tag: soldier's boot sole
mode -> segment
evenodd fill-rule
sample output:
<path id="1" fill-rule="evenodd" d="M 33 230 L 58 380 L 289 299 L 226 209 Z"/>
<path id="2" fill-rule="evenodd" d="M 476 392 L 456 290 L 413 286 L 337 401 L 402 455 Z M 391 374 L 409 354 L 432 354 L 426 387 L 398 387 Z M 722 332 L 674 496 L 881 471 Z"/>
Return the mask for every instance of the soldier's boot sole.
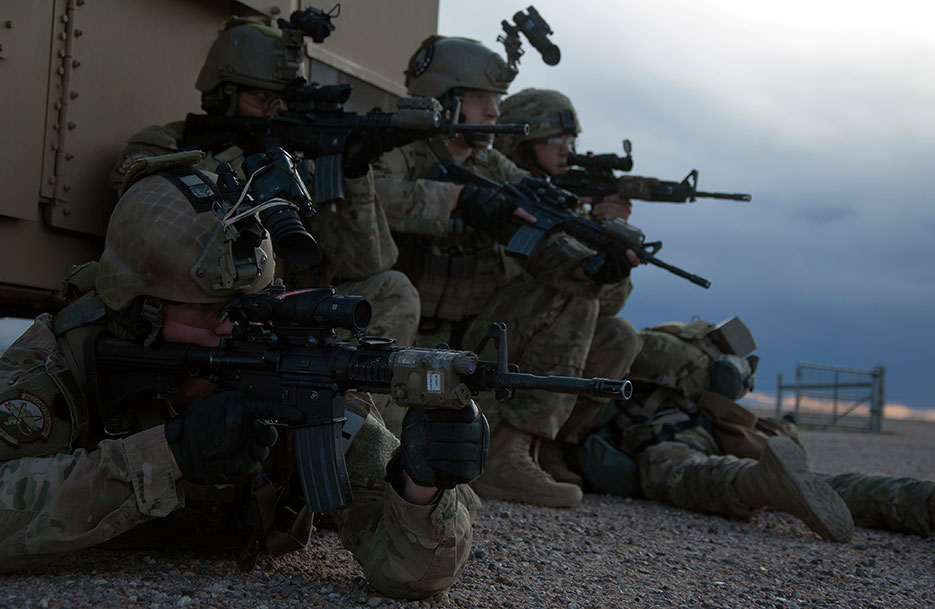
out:
<path id="1" fill-rule="evenodd" d="M 818 476 L 808 471 L 807 459 L 802 449 L 789 439 L 776 437 L 769 440 L 756 467 L 762 468 L 760 473 L 770 486 L 768 493 L 770 506 L 797 517 L 823 538 L 838 542 L 848 541 L 853 535 L 854 523 L 846 504 L 830 485 Z"/>

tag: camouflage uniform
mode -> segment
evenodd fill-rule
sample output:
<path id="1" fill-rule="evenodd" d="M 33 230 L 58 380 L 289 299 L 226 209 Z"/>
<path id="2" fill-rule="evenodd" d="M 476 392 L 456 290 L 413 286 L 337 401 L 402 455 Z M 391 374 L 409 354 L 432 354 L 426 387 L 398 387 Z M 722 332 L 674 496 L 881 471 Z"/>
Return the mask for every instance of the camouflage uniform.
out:
<path id="1" fill-rule="evenodd" d="M 77 343 L 67 335 L 55 336 L 53 318 L 45 313 L 6 352 L 0 362 L 0 373 L 5 389 L 0 398 L 0 517 L 0 570 L 6 572 L 49 561 L 70 552 L 112 540 L 121 545 L 177 547 L 182 538 L 195 550 L 247 548 L 255 535 L 273 552 L 277 542 L 294 550 L 307 542 L 309 529 L 294 512 L 287 518 L 298 489 L 276 485 L 275 521 L 301 524 L 284 530 L 229 526 L 250 514 L 251 493 L 173 481 L 170 452 L 161 426 L 167 403 L 136 404 L 138 420 L 153 423 L 121 439 L 105 439 L 94 445 L 87 440 L 101 434 L 93 425 L 93 409 L 81 387 L 81 354 L 72 350 Z M 355 502 L 332 513 L 343 543 L 356 555 L 369 582 L 382 592 L 396 597 L 419 598 L 447 588 L 463 571 L 471 543 L 471 526 L 478 500 L 465 485 L 441 493 L 432 505 L 418 506 L 406 502 L 384 478 L 386 462 L 398 443 L 363 399 L 350 398 L 347 409 L 367 418 L 346 456 Z M 282 463 L 268 462 L 268 477 L 277 481 Z M 262 485 L 253 490 L 254 497 L 266 496 Z M 298 537 L 291 545 L 282 542 L 286 535 Z M 149 522 L 142 531 L 127 532 Z"/>
<path id="2" fill-rule="evenodd" d="M 241 568 L 249 569 L 261 549 L 279 555 L 305 546 L 312 524 L 295 477 L 296 453 L 292 434 L 268 441 L 274 450 L 264 462 L 262 475 L 227 484 L 192 483 L 203 470 L 185 468 L 166 432 L 204 404 L 182 407 L 143 389 L 117 406 L 98 402 L 86 381 L 85 342 L 92 332 L 104 329 L 127 341 L 156 341 L 169 316 L 164 303 L 188 303 L 217 306 L 240 294 L 255 292 L 273 281 L 271 240 L 265 234 L 253 242 L 258 221 L 247 215 L 238 230 L 225 228 L 214 208 L 220 201 L 209 176 L 172 163 L 190 164 L 190 156 L 151 159 L 131 170 L 137 179 L 113 211 L 100 261 L 69 276 L 72 286 L 94 286 L 53 318 L 46 313 L 0 357 L 0 374 L 5 380 L 0 402 L 0 569 L 8 571 L 51 560 L 64 553 L 104 543 L 118 547 L 163 547 L 236 552 Z M 356 555 L 371 583 L 386 594 L 417 599 L 445 589 L 462 571 L 470 549 L 471 523 L 479 501 L 465 485 L 438 493 L 430 505 L 414 505 L 402 499 L 403 469 L 386 465 L 400 443 L 385 428 L 366 396 L 345 396 L 345 416 L 360 425 L 344 429 L 350 440 L 345 452 L 354 501 L 330 513 L 345 545 Z M 185 477 L 176 481 L 173 466 L 175 462 Z"/>
<path id="3" fill-rule="evenodd" d="M 635 458 L 638 471 L 638 487 L 647 498 L 662 501 L 685 509 L 746 518 L 767 505 L 752 505 L 739 490 L 738 477 L 761 459 L 770 437 L 788 438 L 804 451 L 796 426 L 788 421 L 758 417 L 732 401 L 740 395 L 734 394 L 730 399 L 710 390 L 712 386 L 712 360 L 729 349 L 711 334 L 713 325 L 700 321 L 689 324 L 666 324 L 641 331 L 645 347 L 632 366 L 636 392 L 631 400 L 621 404 L 610 435 L 618 448 Z M 912 533 L 927 537 L 935 535 L 935 482 L 904 478 L 847 473 L 835 476 L 814 475 L 840 496 L 856 525 Z"/>
<path id="4" fill-rule="evenodd" d="M 632 290 L 632 282 L 628 278 L 619 283 L 598 288 L 592 286 L 589 292 L 580 291 L 582 298 L 597 298 L 586 304 L 577 303 L 583 314 L 579 323 L 566 330 L 577 335 L 573 341 L 549 338 L 541 342 L 535 339 L 522 354 L 521 368 L 539 365 L 539 361 L 558 360 L 566 365 L 552 366 L 556 374 L 578 375 L 618 379 L 624 378 L 641 347 L 640 335 L 627 320 L 617 316 Z M 531 147 L 532 142 L 563 135 L 573 136 L 580 133 L 580 124 L 575 109 L 568 98 L 557 91 L 534 89 L 526 89 L 505 99 L 501 107 L 500 123 L 526 122 L 530 126 L 529 134 L 497 135 L 494 144 L 498 150 L 538 177 L 550 178 L 549 172 L 539 164 Z M 598 425 L 610 401 L 601 398 L 546 395 L 542 392 L 533 392 L 514 399 L 505 418 L 519 428 L 532 430 L 541 437 L 558 439 L 560 445 L 547 449 L 554 453 L 564 450 L 568 444 L 577 444 L 592 429 Z M 512 321 L 510 341 L 527 339 L 522 331 L 527 312 L 512 310 L 512 294 L 499 295 L 499 316 Z M 558 455 L 541 461 L 546 470 L 557 479 L 581 483 L 580 477 L 568 471 Z M 532 332 L 551 325 L 547 318 L 539 318 Z M 548 407 L 538 408 L 536 402 Z"/>
<path id="5" fill-rule="evenodd" d="M 443 141 L 437 140 L 417 142 L 387 153 L 375 167 L 375 186 L 401 250 L 399 268 L 409 275 L 420 294 L 422 313 L 418 343 L 429 347 L 443 341 L 458 347 L 475 348 L 492 321 L 507 322 L 510 360 L 531 373 L 579 376 L 583 369 L 598 310 L 597 287 L 567 278 L 569 271 L 595 253 L 574 240 L 562 235 L 552 237 L 524 266 L 529 273 L 524 272 L 490 235 L 464 228 L 456 208 L 461 185 L 423 179 L 435 165 L 450 159 Z M 552 438 L 571 413 L 575 397 L 543 392 L 521 392 L 511 402 L 500 405 L 487 395 L 477 401 L 496 429 L 496 414 L 501 414 L 514 426 L 526 432 Z M 474 151 L 463 164 L 469 170 L 499 183 L 521 178 L 525 173 L 495 150 L 483 149 Z M 472 272 L 459 276 L 450 270 L 472 267 Z M 459 264 L 458 259 L 471 261 Z"/>

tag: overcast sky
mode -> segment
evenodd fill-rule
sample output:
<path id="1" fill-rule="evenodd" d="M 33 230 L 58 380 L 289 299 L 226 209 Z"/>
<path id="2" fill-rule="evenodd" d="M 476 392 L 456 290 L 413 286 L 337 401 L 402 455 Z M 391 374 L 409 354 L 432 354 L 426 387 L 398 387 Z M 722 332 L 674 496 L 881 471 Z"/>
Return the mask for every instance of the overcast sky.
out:
<path id="1" fill-rule="evenodd" d="M 647 3 L 616 1 L 573 3 L 539 0 L 534 4 L 555 32 L 552 39 L 563 51 L 560 65 L 548 67 L 528 43 L 512 92 L 531 87 L 560 89 L 572 98 L 584 127 L 578 150 L 619 153 L 623 137 L 633 140 L 634 173 L 678 181 L 694 167 L 700 171 L 699 190 L 753 193 L 752 204 L 708 199 L 687 206 L 637 202 L 631 220 L 651 239 L 665 242 L 659 257 L 713 281 L 707 291 L 651 266 L 634 271 L 635 292 L 623 313 L 638 327 L 699 316 L 715 321 L 739 314 L 756 335 L 761 363 L 757 391 L 775 394 L 777 372 L 792 378 L 797 360 L 866 369 L 887 366 L 887 401 L 917 408 L 935 407 L 931 380 L 935 363 L 935 243 L 935 34 L 935 2 L 795 1 L 776 3 L 670 0 Z M 501 21 L 529 3 L 441 0 L 439 33 L 474 37 L 503 53 L 496 39 Z"/>

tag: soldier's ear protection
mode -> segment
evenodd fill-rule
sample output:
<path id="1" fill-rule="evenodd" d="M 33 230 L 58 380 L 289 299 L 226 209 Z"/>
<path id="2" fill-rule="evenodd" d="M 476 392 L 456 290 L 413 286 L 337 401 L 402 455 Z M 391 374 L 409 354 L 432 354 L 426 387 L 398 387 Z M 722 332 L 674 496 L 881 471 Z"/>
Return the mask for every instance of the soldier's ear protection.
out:
<path id="1" fill-rule="evenodd" d="M 755 373 L 759 358 L 755 356 L 750 356 L 743 358 L 737 355 L 723 354 L 712 360 L 710 371 L 712 391 L 720 394 L 732 400 L 736 400 L 742 397 L 754 388 Z"/>

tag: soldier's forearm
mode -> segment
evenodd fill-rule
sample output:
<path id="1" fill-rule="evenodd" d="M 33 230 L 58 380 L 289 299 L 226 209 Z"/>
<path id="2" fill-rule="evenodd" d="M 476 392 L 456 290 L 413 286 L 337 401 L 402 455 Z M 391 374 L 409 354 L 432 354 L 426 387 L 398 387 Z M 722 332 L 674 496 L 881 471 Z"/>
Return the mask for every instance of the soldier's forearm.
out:
<path id="1" fill-rule="evenodd" d="M 3 463 L 0 470 L 0 571 L 11 571 L 46 562 L 73 551 L 93 546 L 113 538 L 154 517 L 165 516 L 181 505 L 181 497 L 175 485 L 170 451 L 161 425 L 121 440 L 105 440 L 94 451 L 79 450 L 72 454 L 60 454 L 52 457 L 20 459 Z"/>

